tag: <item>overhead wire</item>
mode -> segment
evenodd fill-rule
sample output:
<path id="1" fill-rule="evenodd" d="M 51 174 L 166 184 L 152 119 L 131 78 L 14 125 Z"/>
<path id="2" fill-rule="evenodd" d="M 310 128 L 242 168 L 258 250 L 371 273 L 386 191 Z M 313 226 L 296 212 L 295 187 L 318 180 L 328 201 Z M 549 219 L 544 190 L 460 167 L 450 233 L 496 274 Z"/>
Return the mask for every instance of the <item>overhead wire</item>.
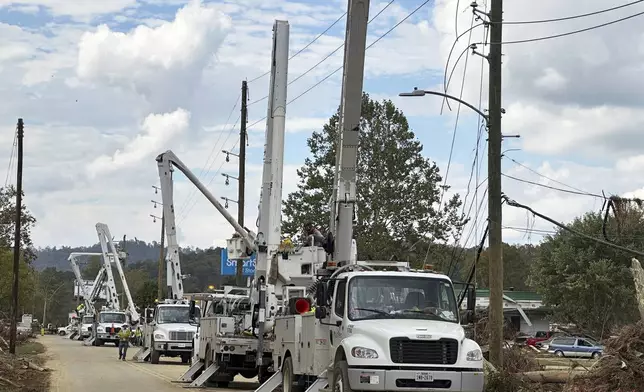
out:
<path id="1" fill-rule="evenodd" d="M 316 36 L 313 40 L 296 52 L 296 53 L 289 57 L 289 61 L 296 57 L 310 47 L 314 43 L 323 36 L 347 15 L 346 11 L 321 33 Z M 270 70 L 248 81 L 249 84 L 270 74 Z"/>
<path id="2" fill-rule="evenodd" d="M 222 136 L 230 123 L 230 119 L 238 104 L 240 103 L 241 93 L 240 93 L 235 101 L 235 103 L 230 111 L 225 124 L 222 128 L 217 139 L 213 145 L 211 150 L 206 160 L 197 177 L 200 181 L 203 175 L 208 172 L 214 163 L 221 152 L 222 151 L 217 151 L 217 153 L 214 157 L 212 161 L 209 166 L 210 159 L 218 148 L 217 147 Z M 193 199 L 196 195 L 197 189 L 193 188 L 177 210 L 178 215 L 181 215 L 185 210 L 187 206 Z M 234 130 L 234 126 L 230 129 L 229 134 Z"/>
<path id="3" fill-rule="evenodd" d="M 393 31 L 399 26 L 421 9 L 427 4 L 428 4 L 430 0 L 426 0 L 422 3 L 405 17 L 381 35 L 375 40 L 365 48 L 365 50 L 369 49 L 374 46 L 374 45 Z M 294 98 L 287 102 L 287 105 L 294 102 L 314 89 L 330 78 L 342 69 L 344 65 L 342 65 L 308 88 Z M 248 128 L 249 129 L 263 121 L 266 120 L 266 116 L 252 123 Z M 374 20 L 378 15 L 376 16 L 370 20 Z"/>
<path id="4" fill-rule="evenodd" d="M 193 197 L 192 204 L 179 216 L 178 222 L 183 221 L 189 214 L 196 204 L 196 201 Z M 232 134 L 237 124 L 241 118 L 241 114 L 235 122 L 228 133 L 226 139 L 222 142 L 222 147 L 224 146 Z M 225 160 L 217 170 L 212 176 L 210 180 L 206 186 L 210 185 L 214 179 L 219 173 L 225 162 Z M 215 159 L 204 173 L 208 173 L 216 161 Z M 230 149 L 234 149 L 239 141 L 238 139 L 235 145 Z"/>
<path id="5" fill-rule="evenodd" d="M 625 21 L 636 17 L 644 15 L 644 11 L 611 21 L 581 29 L 571 31 L 564 33 L 540 37 L 527 39 L 509 41 L 499 42 L 490 42 L 489 45 L 502 45 L 517 44 L 535 42 L 547 40 L 569 36 L 593 30 L 601 28 Z"/>
<path id="6" fill-rule="evenodd" d="M 526 165 L 525 165 L 506 155 L 502 155 L 502 157 L 510 160 L 516 164 L 517 165 L 526 169 L 535 174 L 548 180 L 582 193 L 588 194 L 590 193 L 581 189 L 567 184 L 552 178 L 541 173 L 536 170 L 533 169 Z"/>
<path id="7" fill-rule="evenodd" d="M 505 25 L 512 25 L 535 24 L 539 24 L 556 22 L 572 20 L 587 17 L 601 14 L 624 8 L 640 3 L 644 2 L 644 0 L 637 0 L 624 4 L 600 10 L 587 13 L 574 15 L 570 16 L 547 19 L 536 20 L 518 21 L 504 21 L 499 23 Z"/>
<path id="8" fill-rule="evenodd" d="M 566 193 L 584 196 L 588 196 L 602 199 L 606 199 L 606 197 L 602 195 L 581 191 L 570 190 L 556 187 L 538 183 L 533 181 L 522 179 L 508 174 L 502 173 L 502 176 L 506 177 L 519 182 L 527 183 L 533 185 L 538 186 L 549 189 Z"/>
<path id="9" fill-rule="evenodd" d="M 16 153 L 17 137 L 17 128 L 14 134 L 14 135 L 14 136 L 10 153 L 9 161 L 5 180 L 4 184 L 4 188 L 6 188 L 7 187 L 9 183 L 10 175 L 12 171 L 14 159 Z"/>
<path id="10" fill-rule="evenodd" d="M 344 43 L 339 46 L 329 53 L 321 60 L 294 79 L 288 82 L 287 86 L 289 86 L 302 78 L 308 74 L 327 60 L 341 49 L 346 45 Z M 377 14 L 368 21 L 368 25 L 369 24 L 379 17 L 395 0 L 392 0 L 384 6 Z M 250 106 L 260 102 L 268 98 L 268 95 L 253 101 L 247 105 Z M 325 80 L 337 71 L 336 69 L 330 76 L 322 80 Z M 365 48 L 368 49 L 369 47 Z"/>

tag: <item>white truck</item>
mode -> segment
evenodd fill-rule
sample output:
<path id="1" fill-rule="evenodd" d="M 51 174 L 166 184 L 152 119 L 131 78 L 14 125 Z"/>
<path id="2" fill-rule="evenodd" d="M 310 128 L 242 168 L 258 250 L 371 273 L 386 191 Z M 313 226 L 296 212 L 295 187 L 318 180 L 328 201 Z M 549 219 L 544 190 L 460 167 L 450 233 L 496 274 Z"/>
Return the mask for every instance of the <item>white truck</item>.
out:
<path id="1" fill-rule="evenodd" d="M 465 337 L 451 280 L 443 274 L 412 271 L 401 267 L 399 271 L 376 271 L 369 267 L 387 263 L 371 262 L 339 268 L 329 279 L 323 279 L 317 283 L 315 312 L 276 317 L 273 350 L 273 365 L 281 371 L 257 391 L 269 391 L 281 384 L 284 392 L 290 392 L 296 387 L 302 387 L 309 392 L 316 392 L 325 387 L 339 391 L 365 390 L 378 391 L 428 390 L 482 392 L 484 385 L 483 358 L 481 350 L 477 343 Z"/>
<path id="2" fill-rule="evenodd" d="M 95 316 L 92 314 L 87 314 L 82 316 L 82 319 L 80 323 L 80 339 L 83 339 L 90 338 L 92 334 L 92 330 L 95 320 Z"/>
<path id="3" fill-rule="evenodd" d="M 130 322 L 126 313 L 122 311 L 112 310 L 103 310 L 98 313 L 98 318 L 95 323 L 96 331 L 93 335 L 95 338 L 93 344 L 100 347 L 106 343 L 114 343 L 117 347 L 119 342 L 118 334 L 124 325 L 129 325 Z"/>
<path id="4" fill-rule="evenodd" d="M 160 303 L 154 309 L 152 318 L 147 320 L 145 325 L 143 334 L 144 338 L 144 347 L 149 348 L 149 361 L 153 364 L 158 364 L 161 356 L 172 357 L 181 357 L 182 363 L 188 364 L 192 356 L 193 344 L 193 338 L 197 331 L 198 319 L 194 322 L 190 322 L 190 306 L 188 302 L 177 302 L 175 303 Z"/>

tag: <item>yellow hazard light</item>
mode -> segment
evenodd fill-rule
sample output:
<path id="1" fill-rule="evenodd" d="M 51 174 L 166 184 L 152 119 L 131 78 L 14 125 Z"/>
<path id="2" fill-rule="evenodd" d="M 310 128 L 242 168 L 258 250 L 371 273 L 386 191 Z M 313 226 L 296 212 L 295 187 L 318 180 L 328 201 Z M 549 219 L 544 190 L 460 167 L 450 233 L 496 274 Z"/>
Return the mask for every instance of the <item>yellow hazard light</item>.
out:
<path id="1" fill-rule="evenodd" d="M 423 269 L 426 270 L 433 270 L 433 265 L 424 265 Z"/>

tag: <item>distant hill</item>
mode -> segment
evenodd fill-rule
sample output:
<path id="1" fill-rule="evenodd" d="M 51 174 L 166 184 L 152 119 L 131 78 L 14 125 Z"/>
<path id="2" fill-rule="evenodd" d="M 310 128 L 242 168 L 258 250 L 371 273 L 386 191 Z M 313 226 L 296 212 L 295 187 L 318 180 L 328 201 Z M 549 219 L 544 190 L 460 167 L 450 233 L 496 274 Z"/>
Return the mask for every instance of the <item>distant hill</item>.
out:
<path id="1" fill-rule="evenodd" d="M 70 253 L 75 252 L 101 252 L 100 244 L 97 243 L 90 246 L 76 247 L 48 247 L 38 249 L 36 253 L 37 257 L 33 264 L 34 268 L 41 270 L 51 267 L 64 271 L 71 270 L 71 266 L 67 259 Z M 128 263 L 133 263 L 151 261 L 157 261 L 159 257 L 159 243 L 155 242 L 149 243 L 139 240 L 128 240 L 125 244 L 125 250 L 128 254 Z M 118 246 L 123 247 L 122 241 L 118 241 Z M 192 249 L 182 248 L 183 253 Z"/>

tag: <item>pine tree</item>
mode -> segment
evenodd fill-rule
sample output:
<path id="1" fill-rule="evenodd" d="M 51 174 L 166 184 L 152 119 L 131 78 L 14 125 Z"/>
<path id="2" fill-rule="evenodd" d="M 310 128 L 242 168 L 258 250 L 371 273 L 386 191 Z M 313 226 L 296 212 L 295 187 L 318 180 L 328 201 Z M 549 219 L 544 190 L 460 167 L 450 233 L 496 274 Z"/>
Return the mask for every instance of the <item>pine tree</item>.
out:
<path id="1" fill-rule="evenodd" d="M 389 259 L 393 256 L 405 258 L 411 254 L 406 252 L 417 242 L 443 242 L 456 235 L 465 222 L 459 211 L 462 202 L 457 194 L 445 201 L 439 211 L 438 206 L 442 190 L 442 180 L 436 163 L 422 156 L 423 147 L 409 127 L 406 117 L 390 100 L 375 101 L 363 93 L 357 173 L 358 177 L 356 223 L 354 232 L 358 245 L 359 259 Z M 335 113 L 320 133 L 315 131 L 308 140 L 311 155 L 297 172 L 300 179 L 297 191 L 288 195 L 284 208 L 283 232 L 293 236 L 300 234 L 306 221 L 312 222 L 323 231 L 328 230 L 329 216 L 329 205 L 334 175 L 336 140 L 339 123 L 339 113 Z"/>

